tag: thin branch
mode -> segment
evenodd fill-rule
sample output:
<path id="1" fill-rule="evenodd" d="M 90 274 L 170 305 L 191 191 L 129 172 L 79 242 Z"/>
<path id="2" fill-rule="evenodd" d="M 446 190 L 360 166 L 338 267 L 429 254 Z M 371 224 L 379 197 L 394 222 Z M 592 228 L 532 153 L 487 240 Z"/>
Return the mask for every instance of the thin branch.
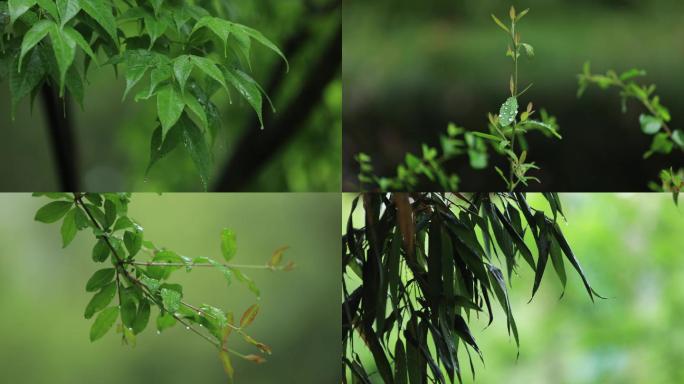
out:
<path id="1" fill-rule="evenodd" d="M 128 260 L 123 262 L 128 265 L 145 266 L 174 267 L 216 267 L 216 265 L 208 263 L 189 263 L 191 264 L 168 262 L 144 262 Z M 257 269 L 278 270 L 282 270 L 286 268 L 286 266 L 277 267 L 268 265 L 255 265 L 233 264 L 219 264 L 229 268 L 246 269 Z"/>

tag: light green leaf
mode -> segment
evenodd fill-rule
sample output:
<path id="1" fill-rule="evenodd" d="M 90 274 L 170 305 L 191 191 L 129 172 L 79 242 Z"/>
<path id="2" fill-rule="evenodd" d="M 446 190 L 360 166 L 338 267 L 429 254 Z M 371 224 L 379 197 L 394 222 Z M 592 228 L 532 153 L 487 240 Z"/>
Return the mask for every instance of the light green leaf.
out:
<path id="1" fill-rule="evenodd" d="M 131 50 L 125 52 L 124 61 L 126 65 L 126 87 L 123 96 L 123 100 L 128 93 L 142 78 L 148 69 L 153 66 L 156 62 L 154 54 L 145 50 Z"/>
<path id="2" fill-rule="evenodd" d="M 34 220 L 45 223 L 53 223 L 57 221 L 67 214 L 71 208 L 74 202 L 66 201 L 54 201 L 45 205 L 38 210 L 36 214 Z"/>
<path id="3" fill-rule="evenodd" d="M 163 35 L 168 26 L 167 20 L 163 18 L 160 19 L 156 18 L 149 14 L 146 14 L 144 18 L 145 28 L 150 37 L 150 43 L 149 48 L 151 49 L 158 38 Z"/>
<path id="4" fill-rule="evenodd" d="M 94 52 L 88 43 L 82 35 L 75 29 L 69 26 L 63 28 L 65 34 L 71 38 L 84 52 L 92 58 L 93 62 L 98 63 L 97 58 Z"/>
<path id="5" fill-rule="evenodd" d="M 37 0 L 37 4 L 56 20 L 59 19 L 59 15 L 56 4 L 55 4 L 54 0 Z"/>
<path id="6" fill-rule="evenodd" d="M 227 53 L 227 41 L 229 37 L 231 29 L 231 23 L 227 21 L 220 18 L 214 17 L 203 17 L 197 22 L 193 28 L 192 33 L 193 33 L 205 26 L 214 33 L 222 42 L 224 46 L 224 57 Z"/>
<path id="7" fill-rule="evenodd" d="M 100 289 L 111 282 L 114 278 L 115 274 L 114 268 L 105 268 L 95 272 L 88 281 L 86 285 L 86 292 L 93 292 Z"/>
<path id="8" fill-rule="evenodd" d="M 491 14 L 491 16 L 493 20 L 499 27 L 505 31 L 510 34 L 510 32 L 509 28 L 500 21 L 495 15 Z"/>
<path id="9" fill-rule="evenodd" d="M 172 313 L 176 312 L 180 306 L 181 296 L 179 292 L 170 289 L 162 288 L 160 292 L 165 310 Z"/>
<path id="10" fill-rule="evenodd" d="M 258 299 L 260 296 L 260 291 L 253 280 L 236 268 L 229 268 L 237 280 L 247 286 L 247 287 Z"/>
<path id="11" fill-rule="evenodd" d="M 119 314 L 119 309 L 116 307 L 111 307 L 102 311 L 98 316 L 92 326 L 90 332 L 90 341 L 92 342 L 97 340 L 101 338 L 110 330 L 117 318 Z"/>
<path id="12" fill-rule="evenodd" d="M 8 7 L 10 19 L 12 24 L 20 17 L 25 13 L 33 6 L 36 4 L 36 0 L 8 0 Z"/>
<path id="13" fill-rule="evenodd" d="M 193 67 L 193 62 L 189 55 L 182 55 L 175 58 L 173 62 L 174 75 L 180 86 L 181 92 L 185 93 L 184 91 L 186 82 L 190 75 L 192 71 Z"/>
<path id="14" fill-rule="evenodd" d="M 61 232 L 63 248 L 67 247 L 71 243 L 75 236 L 77 232 L 77 228 L 75 218 L 76 213 L 79 208 L 73 208 L 65 215 L 62 224 L 60 233 Z"/>
<path id="15" fill-rule="evenodd" d="M 230 356 L 228 352 L 223 350 L 219 351 L 220 358 L 222 362 L 223 368 L 228 378 L 228 384 L 232 384 L 234 379 L 234 368 L 233 368 Z"/>
<path id="16" fill-rule="evenodd" d="M 203 57 L 191 55 L 191 58 L 196 67 L 210 77 L 215 80 L 219 83 L 228 91 L 227 85 L 224 76 L 221 71 L 214 62 L 210 59 Z"/>
<path id="17" fill-rule="evenodd" d="M 260 122 L 262 130 L 264 127 L 262 112 L 262 96 L 260 88 L 256 82 L 247 74 L 239 70 L 227 69 L 225 73 L 227 79 L 249 103 L 256 112 Z"/>
<path id="18" fill-rule="evenodd" d="M 79 0 L 56 0 L 57 9 L 59 14 L 60 24 L 62 27 L 70 20 L 77 15 L 81 8 Z"/>
<path id="19" fill-rule="evenodd" d="M 177 123 L 183 111 L 185 104 L 181 96 L 172 85 L 166 85 L 159 89 L 157 96 L 157 108 L 158 116 L 162 126 L 162 141 L 166 136 L 167 132 Z"/>
<path id="20" fill-rule="evenodd" d="M 499 121 L 502 127 L 506 127 L 510 125 L 514 121 L 518 111 L 518 103 L 516 97 L 509 97 L 502 105 L 499 112 Z"/>
<path id="21" fill-rule="evenodd" d="M 33 25 L 26 33 L 22 41 L 21 48 L 21 52 L 19 58 L 18 67 L 21 71 L 21 65 L 24 57 L 29 50 L 30 50 L 46 36 L 50 30 L 51 27 L 55 26 L 54 22 L 50 20 L 44 19 Z"/>
<path id="22" fill-rule="evenodd" d="M 534 55 L 534 49 L 532 45 L 525 43 L 520 44 L 523 46 L 528 57 L 533 57 Z"/>
<path id="23" fill-rule="evenodd" d="M 209 126 L 207 117 L 206 112 L 200 103 L 197 97 L 191 92 L 186 92 L 183 96 L 186 105 L 189 109 L 191 111 L 199 118 L 203 130 L 208 130 Z"/>
<path id="24" fill-rule="evenodd" d="M 204 188 L 206 191 L 208 189 L 209 175 L 211 171 L 211 162 L 212 164 L 211 154 L 204 136 L 202 132 L 186 114 L 183 114 L 179 121 L 182 127 L 182 136 L 184 145 L 186 150 L 192 159 L 199 174 Z"/>
<path id="25" fill-rule="evenodd" d="M 115 43 L 118 46 L 117 30 L 116 23 L 111 4 L 108 0 L 81 0 L 81 6 L 86 13 L 90 16 L 105 30 Z"/>
<path id="26" fill-rule="evenodd" d="M 160 332 L 173 326 L 176 324 L 176 320 L 172 315 L 168 313 L 164 313 L 164 314 L 157 317 L 156 326 L 157 324 L 157 330 Z"/>
<path id="27" fill-rule="evenodd" d="M 103 287 L 99 292 L 95 294 L 87 306 L 84 315 L 86 319 L 90 318 L 97 312 L 107 307 L 114 297 L 116 293 L 117 289 L 116 282 L 111 282 Z"/>
<path id="28" fill-rule="evenodd" d="M 642 114 L 639 119 L 643 133 L 650 135 L 656 134 L 661 129 L 662 125 L 662 120 L 656 117 L 649 115 Z"/>
<path id="29" fill-rule="evenodd" d="M 677 129 L 672 132 L 672 139 L 680 148 L 684 149 L 684 132 L 678 129 Z"/>
<path id="30" fill-rule="evenodd" d="M 76 42 L 69 36 L 63 33 L 64 32 L 55 25 L 54 25 L 49 32 L 55 57 L 56 58 L 60 76 L 60 95 L 63 95 L 63 93 L 65 82 L 66 74 L 74 59 Z"/>
<path id="31" fill-rule="evenodd" d="M 235 256 L 237 249 L 236 239 L 236 235 L 233 230 L 228 228 L 223 228 L 221 235 L 221 249 L 224 259 L 228 262 Z"/>
<path id="32" fill-rule="evenodd" d="M 286 64 L 286 70 L 289 71 L 289 63 L 284 55 L 278 47 L 260 32 L 252 28 L 239 24 L 233 24 L 234 28 L 241 30 L 253 39 L 260 43 L 266 47 L 273 51 L 277 54 L 283 59 Z"/>

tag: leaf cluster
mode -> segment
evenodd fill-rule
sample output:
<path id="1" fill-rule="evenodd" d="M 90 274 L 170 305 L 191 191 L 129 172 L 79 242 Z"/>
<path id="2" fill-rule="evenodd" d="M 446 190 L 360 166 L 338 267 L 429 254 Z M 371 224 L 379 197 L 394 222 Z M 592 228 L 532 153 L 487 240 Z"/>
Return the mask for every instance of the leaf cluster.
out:
<path id="1" fill-rule="evenodd" d="M 657 87 L 653 84 L 643 85 L 635 80 L 646 75 L 646 71 L 639 69 L 631 69 L 620 74 L 610 69 L 604 74 L 592 74 L 590 62 L 585 62 L 582 72 L 578 76 L 578 97 L 582 96 L 590 85 L 595 85 L 604 90 L 611 88 L 618 88 L 621 102 L 621 109 L 624 114 L 627 110 L 628 100 L 635 100 L 646 109 L 646 113 L 642 113 L 639 118 L 640 127 L 643 133 L 652 137 L 650 147 L 643 155 L 645 160 L 655 154 L 669 155 L 675 152 L 684 153 L 684 131 L 680 129 L 674 129 L 670 128 L 671 115 L 669 109 L 662 105 L 660 98 L 655 92 Z M 677 204 L 679 192 L 684 188 L 684 168 L 677 171 L 671 169 L 662 170 L 660 174 L 661 184 L 651 183 L 651 188 L 655 190 L 673 192 L 673 198 Z"/>
<path id="2" fill-rule="evenodd" d="M 237 324 L 233 320 L 234 315 L 210 304 L 195 306 L 184 301 L 184 286 L 170 281 L 171 275 L 180 268 L 190 273 L 194 268 L 207 267 L 218 269 L 225 278 L 229 287 L 234 279 L 245 285 L 259 300 L 260 292 L 255 282 L 241 270 L 247 268 L 255 268 L 271 270 L 290 270 L 295 266 L 292 262 L 282 265 L 283 254 L 288 247 L 278 248 L 265 265 L 237 265 L 231 263 L 237 252 L 237 235 L 230 229 L 225 229 L 221 232 L 220 243 L 222 262 L 206 257 L 190 258 L 166 248 L 161 248 L 144 238 L 144 229 L 138 222 L 128 216 L 128 205 L 132 195 L 125 193 L 76 193 L 72 195 L 63 193 L 42 193 L 35 196 L 45 196 L 53 200 L 36 211 L 35 220 L 45 223 L 61 222 L 62 246 L 66 247 L 71 243 L 79 231 L 89 230 L 96 239 L 91 255 L 93 262 L 103 264 L 103 268 L 96 270 L 85 285 L 85 291 L 94 293 L 84 312 L 85 319 L 95 318 L 90 331 L 90 340 L 95 341 L 105 336 L 117 322 L 116 331 L 121 335 L 123 343 L 135 346 L 136 336 L 147 328 L 153 309 L 157 309 L 156 325 L 157 333 L 179 324 L 202 337 L 217 348 L 227 374 L 232 383 L 233 373 L 230 354 L 258 363 L 265 360 L 260 354 L 243 354 L 228 348 L 227 343 L 229 334 L 235 332 L 248 344 L 262 354 L 271 354 L 271 348 L 247 334 L 244 330 L 255 320 L 259 307 L 255 304 L 246 310 Z"/>
<path id="3" fill-rule="evenodd" d="M 30 95 L 32 103 L 43 83 L 58 88 L 61 97 L 67 92 L 82 106 L 89 67 L 113 66 L 115 73 L 123 66 L 126 85 L 123 98 L 136 87 L 135 101 L 155 99 L 158 122 L 152 137 L 150 162 L 148 168 L 182 143 L 195 164 L 206 190 L 212 161 L 211 148 L 221 124 L 218 106 L 211 100 L 221 91 L 226 92 L 232 103 L 231 93 L 235 92 L 253 108 L 263 125 L 262 115 L 264 91 L 250 75 L 252 45 L 256 42 L 286 59 L 277 46 L 256 29 L 226 19 L 224 6 L 207 1 L 193 2 L 172 0 L 132 1 L 88 0 L 9 0 L 0 3 L 0 81 L 8 78 L 13 110 L 22 98 Z"/>
<path id="4" fill-rule="evenodd" d="M 557 221 L 562 214 L 561 201 L 556 193 L 544 193 L 551 210 L 551 216 L 530 206 L 523 193 L 471 194 L 410 193 L 377 194 L 367 193 L 354 199 L 343 241 L 343 370 L 357 382 L 370 383 L 370 377 L 357 352 L 359 348 L 367 348 L 372 354 L 379 374 L 385 383 L 444 383 L 462 379 L 463 366 L 458 358 L 458 350 L 462 348 L 483 358 L 483 352 L 476 342 L 468 326 L 471 316 L 487 315 L 491 324 L 494 318 L 492 307 L 497 301 L 505 313 L 508 332 L 518 345 L 519 337 L 506 283 L 519 268 L 530 268 L 535 275 L 531 296 L 539 289 L 543 275 L 551 264 L 564 288 L 566 283 L 568 265 L 579 274 L 590 298 L 599 297 L 589 283 Z M 352 216 L 361 201 L 366 218 L 363 227 L 357 229 L 352 220 Z M 524 238 L 529 232 L 537 248 L 530 248 Z M 354 345 L 355 333 L 363 340 L 364 345 Z M 350 292 L 347 285 L 358 281 L 359 285 Z M 474 367 L 469 357 L 470 368 L 474 376 Z"/>

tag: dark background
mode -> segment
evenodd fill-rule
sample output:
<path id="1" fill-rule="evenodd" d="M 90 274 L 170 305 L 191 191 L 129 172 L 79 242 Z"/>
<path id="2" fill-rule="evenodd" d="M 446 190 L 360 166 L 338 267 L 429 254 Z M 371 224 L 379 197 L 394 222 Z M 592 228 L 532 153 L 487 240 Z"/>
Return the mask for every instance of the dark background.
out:
<path id="1" fill-rule="evenodd" d="M 577 75 L 585 61 L 591 60 L 594 73 L 614 69 L 620 72 L 635 67 L 646 69 L 648 74 L 643 81 L 656 83 L 663 103 L 673 114 L 672 126 L 680 128 L 684 103 L 682 95 L 684 52 L 684 2 L 671 0 L 535 1 L 409 1 L 385 0 L 363 1 L 347 0 L 343 9 L 344 37 L 343 43 L 344 123 L 343 144 L 344 190 L 356 190 L 358 167 L 352 156 L 360 151 L 371 154 L 377 175 L 392 176 L 407 152 L 420 153 L 421 142 L 436 146 L 449 121 L 471 130 L 486 131 L 486 112 L 496 113 L 508 94 L 508 82 L 511 71 L 510 58 L 504 56 L 507 42 L 505 33 L 492 22 L 489 13 L 496 13 L 505 23 L 511 3 L 519 10 L 532 8 L 519 27 L 523 40 L 535 46 L 536 56 L 532 60 L 522 57 L 520 67 L 520 87 L 532 82 L 534 86 L 521 99 L 521 106 L 532 100 L 537 110 L 544 108 L 558 118 L 563 140 L 548 139 L 537 132 L 528 135 L 530 150 L 529 158 L 543 169 L 535 174 L 544 184 L 530 184 L 530 190 L 579 191 L 645 191 L 649 181 L 657 180 L 661 168 L 684 166 L 682 152 L 643 160 L 642 155 L 650 147 L 650 138 L 641 133 L 637 117 L 644 109 L 635 102 L 630 103 L 628 113 L 621 114 L 618 92 L 591 89 L 580 99 L 576 99 Z M 465 157 L 446 166 L 460 176 L 462 190 L 498 190 L 506 188 L 492 166 L 482 171 L 471 170 Z M 508 167 L 500 156 L 491 156 L 489 164 Z"/>

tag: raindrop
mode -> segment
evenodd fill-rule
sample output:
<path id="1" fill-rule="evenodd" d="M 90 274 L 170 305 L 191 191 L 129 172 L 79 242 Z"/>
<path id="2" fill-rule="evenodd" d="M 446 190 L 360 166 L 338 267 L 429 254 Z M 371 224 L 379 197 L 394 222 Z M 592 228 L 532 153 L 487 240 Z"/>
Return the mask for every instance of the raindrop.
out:
<path id="1" fill-rule="evenodd" d="M 186 326 L 186 330 L 190 330 L 190 327 L 188 326 Z"/>
<path id="2" fill-rule="evenodd" d="M 160 335 L 161 333 L 158 329 L 156 332 L 157 335 Z"/>
<path id="3" fill-rule="evenodd" d="M 264 126 L 262 124 L 260 128 L 262 130 L 264 130 Z"/>
<path id="4" fill-rule="evenodd" d="M 198 311 L 198 315 L 201 316 L 202 316 L 202 313 Z"/>

